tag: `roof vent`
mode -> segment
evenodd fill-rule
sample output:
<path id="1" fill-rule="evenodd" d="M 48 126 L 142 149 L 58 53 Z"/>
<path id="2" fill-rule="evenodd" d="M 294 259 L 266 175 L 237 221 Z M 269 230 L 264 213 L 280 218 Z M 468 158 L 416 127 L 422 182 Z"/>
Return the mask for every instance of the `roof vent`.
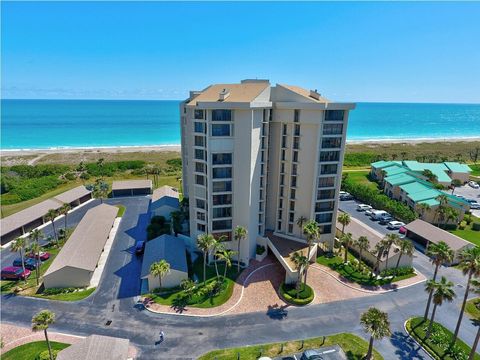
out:
<path id="1" fill-rule="evenodd" d="M 317 89 L 313 90 L 310 90 L 310 97 L 311 97 L 317 100 L 321 100 L 320 99 L 321 94 L 319 93 L 318 93 Z"/>
<path id="2" fill-rule="evenodd" d="M 219 97 L 219 101 L 223 101 L 227 99 L 230 95 L 230 90 L 225 88 L 221 91 L 220 90 Z"/>

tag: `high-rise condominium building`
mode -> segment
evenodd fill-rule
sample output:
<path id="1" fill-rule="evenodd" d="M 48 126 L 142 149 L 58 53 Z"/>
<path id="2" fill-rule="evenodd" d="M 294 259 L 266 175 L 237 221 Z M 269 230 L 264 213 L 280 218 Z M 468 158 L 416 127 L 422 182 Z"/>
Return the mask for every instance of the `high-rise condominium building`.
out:
<path id="1" fill-rule="evenodd" d="M 192 91 L 189 98 L 180 104 L 182 140 L 183 184 L 184 196 L 189 197 L 190 213 L 190 236 L 195 240 L 200 233 L 210 233 L 216 236 L 224 235 L 231 249 L 238 248 L 232 232 L 237 225 L 247 228 L 248 236 L 241 243 L 240 260 L 246 264 L 255 257 L 257 244 L 266 245 L 278 256 L 287 259 L 289 244 L 305 245 L 305 237 L 297 222 L 301 218 L 317 220 L 321 234 L 319 241 L 331 247 L 333 243 L 348 116 L 348 111 L 354 108 L 354 104 L 329 102 L 316 91 L 308 91 L 299 87 L 279 84 L 273 86 L 266 80 L 244 80 L 239 84 L 214 84 L 201 91 Z"/>

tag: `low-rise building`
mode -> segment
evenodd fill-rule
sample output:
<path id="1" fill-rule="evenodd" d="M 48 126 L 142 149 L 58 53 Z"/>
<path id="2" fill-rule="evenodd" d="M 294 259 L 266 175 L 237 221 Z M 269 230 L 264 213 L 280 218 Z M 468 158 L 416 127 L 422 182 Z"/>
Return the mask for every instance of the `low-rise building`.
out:
<path id="1" fill-rule="evenodd" d="M 162 216 L 169 220 L 171 212 L 178 211 L 179 209 L 179 192 L 175 189 L 169 186 L 165 185 L 153 191 L 150 207 L 151 216 Z"/>
<path id="2" fill-rule="evenodd" d="M 125 360 L 129 359 L 129 340 L 127 339 L 105 336 L 95 335 L 91 335 L 80 341 L 69 346 L 58 353 L 56 359 L 59 360 L 91 360 L 95 359 L 102 360 Z"/>
<path id="3" fill-rule="evenodd" d="M 152 193 L 152 180 L 126 180 L 124 181 L 114 181 L 112 184 L 112 197 L 133 196 L 148 195 Z"/>
<path id="4" fill-rule="evenodd" d="M 54 197 L 54 199 L 63 203 L 68 204 L 73 208 L 82 204 L 87 201 L 92 199 L 92 191 L 87 189 L 86 187 L 82 185 L 67 191 Z"/>

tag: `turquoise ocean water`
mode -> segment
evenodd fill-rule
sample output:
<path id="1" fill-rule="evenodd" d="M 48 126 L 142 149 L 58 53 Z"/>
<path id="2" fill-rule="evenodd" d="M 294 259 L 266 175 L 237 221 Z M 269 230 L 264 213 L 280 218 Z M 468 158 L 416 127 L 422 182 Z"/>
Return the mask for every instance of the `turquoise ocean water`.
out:
<path id="1" fill-rule="evenodd" d="M 180 143 L 179 115 L 179 101 L 116 101 L 94 100 L 1 100 L 1 150 L 82 147 L 173 145 Z M 430 104 L 396 103 L 358 103 L 356 109 L 350 115 L 347 140 L 419 139 L 434 138 L 443 139 L 465 137 L 480 137 L 480 104 Z"/>

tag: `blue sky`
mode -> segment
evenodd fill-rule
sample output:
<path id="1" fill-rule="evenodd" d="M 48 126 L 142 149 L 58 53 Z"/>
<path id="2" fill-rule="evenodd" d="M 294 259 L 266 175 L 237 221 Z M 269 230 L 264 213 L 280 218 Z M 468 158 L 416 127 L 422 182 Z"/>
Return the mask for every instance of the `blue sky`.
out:
<path id="1" fill-rule="evenodd" d="M 191 89 L 201 89 L 214 82 L 236 82 L 244 78 L 268 78 L 274 83 L 289 83 L 316 89 L 329 98 L 341 101 L 464 102 L 480 103 L 480 3 L 252 3 L 191 3 L 67 2 L 35 3 L 2 1 L 1 85 L 3 98 L 154 99 L 183 99 Z"/>

